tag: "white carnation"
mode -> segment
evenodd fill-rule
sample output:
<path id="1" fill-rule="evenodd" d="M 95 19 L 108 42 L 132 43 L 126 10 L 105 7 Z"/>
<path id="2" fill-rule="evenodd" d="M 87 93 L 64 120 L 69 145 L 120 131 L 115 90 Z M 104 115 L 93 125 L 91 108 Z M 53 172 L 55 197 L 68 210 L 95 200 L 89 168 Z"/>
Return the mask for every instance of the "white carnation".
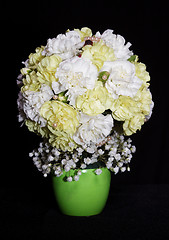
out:
<path id="1" fill-rule="evenodd" d="M 132 55 L 133 55 L 132 51 L 129 50 L 129 48 L 131 45 L 131 43 L 127 43 L 125 46 L 125 40 L 121 35 L 117 35 L 113 34 L 113 30 L 107 29 L 109 30 L 104 31 L 102 35 L 98 32 L 96 33 L 96 37 L 98 37 L 102 39 L 105 44 L 109 47 L 113 48 L 114 52 L 115 55 L 117 59 L 126 60 Z"/>
<path id="2" fill-rule="evenodd" d="M 116 60 L 118 61 L 110 62 L 105 62 L 101 70 L 99 71 L 107 71 L 111 74 L 106 82 L 105 86 L 109 92 L 110 92 L 113 98 L 116 99 L 121 95 L 132 97 L 134 97 L 137 92 L 141 86 L 142 85 L 142 81 L 135 75 L 135 68 L 134 64 L 133 64 L 128 61 L 120 60 Z"/>
<path id="3" fill-rule="evenodd" d="M 55 54 L 59 55 L 63 60 L 70 58 L 76 55 L 79 50 L 84 44 L 84 42 L 81 42 L 81 39 L 79 33 L 76 31 L 70 31 L 65 34 L 59 34 L 56 38 L 48 39 L 47 44 L 43 52 L 42 51 L 42 55 L 51 56 L 49 55 Z"/>
<path id="4" fill-rule="evenodd" d="M 18 103 L 19 113 L 19 121 L 22 121 L 26 119 L 29 119 L 36 122 L 42 126 L 40 127 L 44 127 L 46 124 L 46 120 L 42 117 L 39 114 L 41 106 L 47 101 L 48 101 L 52 98 L 53 94 L 53 93 L 50 87 L 44 84 L 43 84 L 40 89 L 39 91 L 35 92 L 36 91 L 31 91 L 29 90 L 19 94 L 19 97 L 17 103 Z"/>
<path id="5" fill-rule="evenodd" d="M 54 82 L 52 83 L 52 87 L 55 93 L 57 94 L 64 91 L 68 90 L 66 96 L 68 96 L 68 100 L 69 100 L 71 105 L 75 105 L 75 101 L 77 96 L 84 94 L 87 90 L 88 89 L 93 89 L 95 86 L 95 81 L 96 83 L 98 73 L 95 65 L 93 65 L 91 61 L 77 57 L 76 57 L 71 58 L 71 59 L 63 61 L 58 67 L 55 75 L 58 80 L 58 82 Z"/>
<path id="6" fill-rule="evenodd" d="M 113 119 L 111 115 L 109 114 L 105 116 L 102 114 L 100 114 L 96 116 L 89 116 L 85 114 L 81 113 L 81 117 L 79 121 L 80 123 L 80 125 L 73 137 L 74 141 L 78 144 L 82 146 L 83 148 L 88 147 L 92 152 L 92 149 L 95 150 L 94 146 L 95 146 L 104 140 L 110 133 L 112 129 L 113 125 Z"/>

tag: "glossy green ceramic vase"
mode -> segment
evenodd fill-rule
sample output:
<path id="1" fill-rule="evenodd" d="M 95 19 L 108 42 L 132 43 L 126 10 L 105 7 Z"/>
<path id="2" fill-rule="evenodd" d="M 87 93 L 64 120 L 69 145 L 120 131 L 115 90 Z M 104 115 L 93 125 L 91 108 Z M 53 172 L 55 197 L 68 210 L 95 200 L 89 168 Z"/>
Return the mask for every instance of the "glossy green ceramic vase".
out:
<path id="1" fill-rule="evenodd" d="M 73 176 L 75 170 L 71 170 L 69 174 L 65 172 L 60 177 L 52 176 L 54 192 L 59 207 L 62 213 L 73 216 L 87 216 L 96 215 L 102 212 L 102 211 L 105 206 L 109 193 L 111 179 L 111 175 L 110 171 L 106 168 L 101 168 L 103 172 L 99 175 L 95 175 L 95 169 L 86 169 L 81 171 L 79 181 L 68 182 L 64 179 L 70 175 Z"/>

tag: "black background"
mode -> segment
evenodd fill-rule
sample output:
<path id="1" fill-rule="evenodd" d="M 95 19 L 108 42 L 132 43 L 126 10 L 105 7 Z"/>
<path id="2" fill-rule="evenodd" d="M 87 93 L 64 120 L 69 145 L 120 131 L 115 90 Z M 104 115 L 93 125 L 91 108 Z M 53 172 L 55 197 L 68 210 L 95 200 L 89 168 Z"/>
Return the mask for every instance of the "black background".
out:
<path id="1" fill-rule="evenodd" d="M 3 83 L 1 95 L 6 94 L 5 100 L 2 96 L 1 109 L 1 134 L 3 143 L 1 146 L 1 176 L 3 177 L 1 183 L 2 189 L 10 189 L 9 193 L 16 194 L 20 192 L 19 198 L 25 199 L 31 197 L 31 201 L 47 201 L 46 207 L 50 205 L 49 196 L 51 192 L 49 187 L 50 183 L 50 178 L 45 179 L 35 168 L 28 154 L 37 146 L 41 139 L 34 134 L 29 132 L 25 126 L 21 128 L 16 116 L 18 114 L 16 105 L 17 95 L 19 90 L 16 85 L 16 79 L 22 66 L 21 62 L 26 60 L 29 54 L 34 51 L 37 46 L 45 45 L 48 38 L 56 37 L 59 33 L 63 33 L 68 29 L 80 28 L 86 26 L 92 29 L 93 34 L 97 31 L 102 32 L 107 29 L 113 29 L 115 34 L 120 34 L 128 41 L 132 43 L 131 50 L 139 56 L 139 61 L 144 62 L 151 77 L 150 89 L 152 93 L 155 105 L 151 119 L 143 126 L 141 131 L 132 136 L 133 142 L 136 146 L 137 150 L 131 162 L 131 172 L 114 175 L 112 175 L 112 186 L 122 186 L 139 185 L 153 186 L 169 184 L 169 113 L 169 83 L 169 29 L 168 25 L 169 21 L 168 15 L 169 9 L 167 1 L 100 1 L 95 2 L 87 0 L 81 1 L 49 1 L 7 1 L 1 5 L 1 21 L 2 25 L 1 30 L 1 59 L 4 64 L 0 71 L 4 74 L 0 82 Z M 149 238 L 134 238 L 137 239 L 151 239 Z"/>

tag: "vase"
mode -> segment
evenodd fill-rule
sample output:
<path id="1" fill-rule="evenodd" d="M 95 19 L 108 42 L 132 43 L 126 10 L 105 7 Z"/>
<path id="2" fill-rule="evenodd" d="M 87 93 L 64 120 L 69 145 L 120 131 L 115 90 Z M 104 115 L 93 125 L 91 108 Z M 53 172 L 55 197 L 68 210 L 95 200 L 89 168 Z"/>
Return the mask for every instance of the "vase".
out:
<path id="1" fill-rule="evenodd" d="M 110 171 L 106 168 L 101 168 L 102 172 L 99 176 L 95 172 L 96 169 L 89 169 L 81 170 L 81 174 L 79 180 L 69 182 L 65 180 L 69 175 L 73 176 L 77 170 L 70 170 L 70 172 L 64 172 L 60 177 L 52 176 L 53 186 L 55 196 L 59 207 L 62 213 L 67 215 L 74 216 L 89 216 L 96 215 L 102 212 L 106 204 L 109 193 L 111 179 L 111 175 Z"/>

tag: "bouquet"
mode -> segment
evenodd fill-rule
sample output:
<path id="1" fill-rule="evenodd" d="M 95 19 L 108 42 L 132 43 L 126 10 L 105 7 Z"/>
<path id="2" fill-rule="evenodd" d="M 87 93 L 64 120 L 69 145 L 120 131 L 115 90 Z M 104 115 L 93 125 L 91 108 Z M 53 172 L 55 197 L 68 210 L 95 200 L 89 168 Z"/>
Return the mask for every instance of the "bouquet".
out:
<path id="1" fill-rule="evenodd" d="M 128 137 L 140 130 L 144 123 L 151 117 L 153 106 L 152 96 L 149 87 L 150 76 L 146 69 L 146 65 L 138 61 L 138 57 L 130 49 L 131 43 L 125 43 L 125 39 L 122 36 L 114 34 L 112 30 L 107 30 L 102 33 L 98 32 L 93 35 L 91 29 L 85 27 L 80 30 L 79 29 L 69 30 L 64 34 L 59 34 L 56 38 L 48 39 L 46 46 L 41 46 L 36 48 L 35 53 L 31 53 L 25 62 L 17 81 L 20 91 L 18 97 L 17 103 L 19 111 L 18 120 L 27 126 L 30 131 L 40 135 L 43 139 L 38 148 L 32 151 L 29 155 L 38 169 L 46 177 L 50 172 L 58 177 L 62 175 L 64 171 L 68 172 L 72 169 L 76 169 L 76 175 L 67 177 L 67 181 L 78 180 L 81 173 L 82 169 L 89 168 L 95 166 L 95 174 L 101 174 L 103 165 L 116 174 L 120 171 L 130 170 L 129 164 L 136 149 L 131 143 L 133 141 Z"/>

